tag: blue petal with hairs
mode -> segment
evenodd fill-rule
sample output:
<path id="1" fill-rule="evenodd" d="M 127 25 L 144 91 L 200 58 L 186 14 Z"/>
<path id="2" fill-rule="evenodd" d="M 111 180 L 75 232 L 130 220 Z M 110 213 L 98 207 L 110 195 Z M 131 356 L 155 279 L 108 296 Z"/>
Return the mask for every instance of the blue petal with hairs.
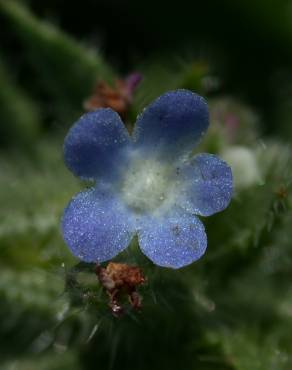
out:
<path id="1" fill-rule="evenodd" d="M 195 93 L 185 90 L 176 90 L 164 94 L 147 107 L 138 118 L 132 137 L 129 134 L 118 115 L 110 109 L 100 109 L 82 116 L 70 130 L 65 139 L 64 148 L 65 163 L 72 172 L 83 179 L 96 181 L 95 187 L 79 193 L 70 201 L 64 212 L 62 223 L 64 240 L 76 257 L 87 262 L 102 262 L 112 259 L 127 247 L 136 233 L 142 252 L 159 266 L 178 268 L 185 266 L 199 259 L 205 252 L 207 245 L 207 238 L 203 224 L 196 215 L 207 216 L 225 209 L 232 198 L 232 175 L 230 167 L 216 156 L 209 154 L 200 154 L 191 158 L 192 150 L 202 137 L 208 128 L 208 108 L 205 100 Z"/>

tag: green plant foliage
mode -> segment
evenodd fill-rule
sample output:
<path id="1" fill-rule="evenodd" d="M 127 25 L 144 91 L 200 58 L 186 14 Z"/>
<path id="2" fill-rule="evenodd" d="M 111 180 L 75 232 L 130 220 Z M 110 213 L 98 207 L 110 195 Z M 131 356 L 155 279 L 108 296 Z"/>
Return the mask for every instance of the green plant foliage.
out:
<path id="1" fill-rule="evenodd" d="M 290 333 L 287 327 L 291 313 L 290 285 L 291 255 L 289 232 L 291 221 L 291 199 L 290 194 L 291 170 L 289 149 L 278 143 L 266 143 L 266 147 L 253 151 L 262 173 L 264 184 L 235 189 L 234 199 L 230 207 L 223 213 L 213 217 L 207 223 L 209 245 L 206 257 L 186 269 L 175 271 L 155 267 L 140 253 L 135 240 L 131 249 L 123 253 L 117 260 L 139 265 L 149 280 L 140 292 L 144 296 L 142 313 L 135 313 L 128 307 L 124 316 L 118 319 L 112 316 L 107 306 L 108 300 L 94 273 L 94 266 L 83 264 L 78 267 L 61 239 L 59 222 L 63 207 L 73 194 L 81 187 L 64 167 L 60 154 L 61 142 L 51 140 L 40 143 L 37 149 L 38 159 L 33 163 L 24 157 L 21 161 L 17 156 L 2 161 L 2 177 L 0 238 L 1 252 L 1 337 L 9 338 L 16 343 L 12 348 L 7 342 L 0 347 L 5 366 L 44 366 L 50 366 L 49 358 L 56 358 L 56 369 L 58 365 L 58 350 L 67 354 L 59 366 L 70 369 L 72 358 L 79 358 L 80 368 L 95 369 L 96 362 L 115 369 L 123 368 L 156 369 L 163 367 L 173 368 L 224 369 L 289 369 L 291 362 Z"/>
<path id="2" fill-rule="evenodd" d="M 12 32 L 15 33 L 23 45 L 33 73 L 36 74 L 32 77 L 36 79 L 40 90 L 50 101 L 46 103 L 51 105 L 51 110 L 66 122 L 70 121 L 74 116 L 82 111 L 82 103 L 85 98 L 90 95 L 92 89 L 97 79 L 111 80 L 113 76 L 111 69 L 104 61 L 100 53 L 80 45 L 50 23 L 43 22 L 35 17 L 30 11 L 18 2 L 1 0 L 0 3 L 0 11 L 9 21 Z"/>
<path id="3" fill-rule="evenodd" d="M 65 128 L 54 130 L 52 121 L 71 123 L 82 110 L 83 99 L 88 96 L 97 78 L 110 82 L 117 75 L 98 53 L 83 46 L 55 26 L 37 18 L 23 2 L 0 0 L 0 11 L 14 35 L 24 48 L 33 86 L 19 86 L 13 67 L 7 65 L 9 50 L 1 49 L 0 74 L 0 138 L 3 143 L 16 143 L 14 150 L 0 152 L 0 369 L 7 370 L 132 370 L 290 370 L 292 366 L 292 287 L 291 282 L 292 260 L 291 235 L 292 178 L 291 145 L 275 137 L 263 137 L 263 123 L 252 107 L 220 90 L 221 79 L 215 75 L 211 60 L 184 60 L 170 56 L 158 56 L 139 64 L 135 69 L 143 73 L 144 80 L 138 88 L 127 117 L 132 124 L 138 112 L 155 97 L 169 89 L 188 88 L 206 96 L 209 103 L 211 124 L 208 135 L 196 150 L 216 153 L 225 158 L 233 168 L 235 183 L 232 203 L 224 212 L 203 220 L 207 230 L 208 248 L 204 257 L 187 268 L 174 270 L 156 267 L 139 251 L 137 239 L 113 261 L 140 266 L 148 280 L 139 290 L 144 302 L 141 311 L 133 311 L 125 293 L 121 298 L 125 314 L 118 318 L 111 313 L 108 296 L 97 277 L 94 264 L 81 263 L 72 256 L 62 239 L 60 225 L 63 209 L 74 194 L 90 184 L 82 184 L 64 167 L 62 151 Z M 43 130 L 43 121 L 49 121 L 50 131 Z"/>
<path id="4" fill-rule="evenodd" d="M 40 118 L 38 108 L 28 96 L 26 96 L 24 92 L 16 86 L 14 79 L 9 75 L 9 71 L 0 58 L 0 83 L 1 87 L 0 92 L 0 108 L 1 114 L 0 137 L 0 144 L 3 145 L 11 144 L 15 146 L 20 145 L 23 147 L 27 147 L 33 143 L 38 137 L 40 129 Z"/>

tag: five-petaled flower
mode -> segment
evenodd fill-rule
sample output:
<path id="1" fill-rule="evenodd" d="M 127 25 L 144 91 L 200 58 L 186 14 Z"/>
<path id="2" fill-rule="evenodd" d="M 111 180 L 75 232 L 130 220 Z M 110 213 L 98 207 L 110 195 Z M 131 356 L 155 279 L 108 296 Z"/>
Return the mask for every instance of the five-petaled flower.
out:
<path id="1" fill-rule="evenodd" d="M 177 90 L 163 94 L 147 107 L 138 118 L 133 134 L 130 136 L 117 113 L 110 109 L 101 109 L 85 114 L 70 130 L 64 142 L 64 156 L 66 164 L 73 173 L 83 179 L 96 181 L 95 186 L 79 193 L 72 199 L 64 212 L 62 223 L 64 239 L 74 255 L 86 262 L 102 262 L 111 259 L 128 246 L 134 235 L 138 234 L 139 245 L 143 253 L 157 265 L 176 268 L 187 265 L 200 258 L 205 252 L 207 245 L 207 238 L 203 224 L 197 216 L 208 216 L 226 208 L 232 196 L 232 175 L 230 167 L 215 155 L 207 154 L 192 155 L 193 149 L 207 130 L 209 122 L 208 108 L 204 99 L 195 93 L 185 90 Z"/>

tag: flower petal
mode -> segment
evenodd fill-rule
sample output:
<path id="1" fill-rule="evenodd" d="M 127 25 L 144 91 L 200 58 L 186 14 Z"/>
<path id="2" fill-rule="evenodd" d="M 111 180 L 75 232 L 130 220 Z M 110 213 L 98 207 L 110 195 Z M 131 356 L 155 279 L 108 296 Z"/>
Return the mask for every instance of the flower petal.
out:
<path id="1" fill-rule="evenodd" d="M 150 152 L 155 156 L 170 160 L 177 159 L 177 157 L 191 152 L 194 147 L 207 130 L 209 122 L 209 118 L 207 105 L 204 99 L 200 96 L 190 91 L 184 90 L 176 90 L 164 94 L 158 98 L 146 108 L 138 118 L 133 135 L 138 147 Z"/>
<path id="2" fill-rule="evenodd" d="M 207 154 L 201 154 L 192 158 L 191 162 L 181 169 L 180 177 L 181 181 L 181 187 L 179 203 L 183 208 L 190 212 L 203 216 L 208 216 L 221 211 L 227 207 L 232 197 L 233 184 L 231 168 L 225 162 L 215 155 Z"/>
<path id="3" fill-rule="evenodd" d="M 95 179 L 100 176 L 108 178 L 113 176 L 118 169 L 118 165 L 123 159 L 128 145 L 130 141 L 129 135 L 125 127 L 118 114 L 109 108 L 97 110 L 86 114 L 81 117 L 70 130 L 65 139 L 64 146 L 64 156 L 65 162 L 69 169 L 76 175 L 84 179 Z"/>
<path id="4" fill-rule="evenodd" d="M 205 252 L 207 245 L 207 239 L 203 223 L 197 217 L 182 211 L 176 210 L 158 219 L 154 217 L 148 219 L 144 218 L 140 231 L 138 232 L 140 248 L 144 254 L 156 264 L 164 267 L 179 268 L 187 265 L 199 259 Z"/>
<path id="5" fill-rule="evenodd" d="M 64 239 L 74 255 L 84 261 L 89 262 L 102 262 L 111 259 L 128 246 L 132 238 L 135 229 L 133 225 L 131 214 L 128 211 L 110 191 L 92 188 L 75 195 L 63 213 L 62 226 Z"/>

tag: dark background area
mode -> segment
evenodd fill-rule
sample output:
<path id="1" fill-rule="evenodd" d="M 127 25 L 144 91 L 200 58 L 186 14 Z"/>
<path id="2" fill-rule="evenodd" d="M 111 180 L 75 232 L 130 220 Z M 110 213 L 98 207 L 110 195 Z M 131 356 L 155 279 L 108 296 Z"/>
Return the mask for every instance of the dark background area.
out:
<path id="1" fill-rule="evenodd" d="M 277 131 L 275 121 L 283 102 L 290 97 L 292 46 L 291 5 L 289 1 L 221 1 L 182 1 L 178 4 L 151 0 L 146 2 L 126 1 L 121 2 L 111 1 L 86 1 L 81 2 L 55 1 L 27 1 L 34 13 L 55 24 L 89 46 L 100 48 L 108 61 L 122 73 L 127 73 L 143 62 L 163 54 L 169 58 L 194 58 L 203 57 L 209 59 L 213 70 L 222 80 L 221 92 L 238 96 L 253 106 L 263 117 L 265 132 Z M 19 67 L 21 56 L 25 51 L 20 49 L 17 41 L 3 21 L 1 33 L 4 44 L 11 52 L 9 61 Z M 25 80 L 25 72 L 23 64 L 20 70 L 21 77 Z"/>

